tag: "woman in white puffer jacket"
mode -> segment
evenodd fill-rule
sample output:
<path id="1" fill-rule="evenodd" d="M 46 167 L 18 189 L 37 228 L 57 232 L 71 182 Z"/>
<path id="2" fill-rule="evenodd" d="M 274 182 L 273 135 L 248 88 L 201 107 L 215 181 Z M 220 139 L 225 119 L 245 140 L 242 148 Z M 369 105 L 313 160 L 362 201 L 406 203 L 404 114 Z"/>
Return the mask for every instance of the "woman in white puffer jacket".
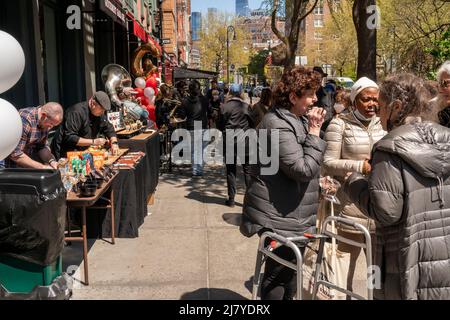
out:
<path id="1" fill-rule="evenodd" d="M 327 129 L 324 139 L 327 143 L 327 148 L 324 156 L 323 171 L 343 183 L 348 172 L 356 172 L 368 175 L 371 169 L 369 161 L 374 144 L 380 140 L 386 133 L 382 128 L 380 120 L 376 115 L 378 107 L 378 96 L 379 92 L 378 85 L 370 79 L 363 77 L 356 82 L 352 88 L 351 94 L 352 110 L 333 119 Z M 373 221 L 362 214 L 343 192 L 339 191 L 337 195 L 342 205 L 335 207 L 342 217 L 351 219 L 365 226 L 373 234 L 375 227 Z M 353 274 L 361 248 L 340 243 L 338 249 L 342 252 L 350 252 L 350 268 L 347 279 L 347 289 L 352 291 Z M 359 242 L 364 242 L 364 235 L 351 228 L 340 227 L 337 232 L 343 236 Z"/>

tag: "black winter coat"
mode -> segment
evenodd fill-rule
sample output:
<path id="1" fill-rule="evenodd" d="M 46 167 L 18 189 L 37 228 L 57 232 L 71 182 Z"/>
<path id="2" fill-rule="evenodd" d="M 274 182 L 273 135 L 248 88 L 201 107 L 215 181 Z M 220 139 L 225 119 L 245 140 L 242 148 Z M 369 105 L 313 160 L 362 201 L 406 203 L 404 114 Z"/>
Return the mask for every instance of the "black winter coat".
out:
<path id="1" fill-rule="evenodd" d="M 187 119 L 186 126 L 188 130 L 194 130 L 194 125 L 196 121 L 202 122 L 202 129 L 208 129 L 208 118 L 211 113 L 209 108 L 209 104 L 206 98 L 202 96 L 188 96 L 183 100 L 181 109 L 186 117 Z"/>
<path id="2" fill-rule="evenodd" d="M 242 223 L 240 229 L 242 234 L 249 237 L 261 231 L 268 229 L 286 237 L 301 236 L 305 232 L 314 232 L 316 223 L 316 215 L 319 203 L 319 181 L 320 169 L 326 147 L 326 142 L 316 136 L 308 134 L 306 117 L 299 118 L 285 109 L 276 109 L 269 112 L 262 121 L 259 128 L 260 135 L 264 133 L 263 129 L 268 129 L 267 134 L 273 131 L 279 132 L 279 141 L 270 141 L 277 147 L 279 154 L 278 158 L 279 168 L 275 174 L 271 175 L 260 174 L 253 178 L 245 196 Z"/>

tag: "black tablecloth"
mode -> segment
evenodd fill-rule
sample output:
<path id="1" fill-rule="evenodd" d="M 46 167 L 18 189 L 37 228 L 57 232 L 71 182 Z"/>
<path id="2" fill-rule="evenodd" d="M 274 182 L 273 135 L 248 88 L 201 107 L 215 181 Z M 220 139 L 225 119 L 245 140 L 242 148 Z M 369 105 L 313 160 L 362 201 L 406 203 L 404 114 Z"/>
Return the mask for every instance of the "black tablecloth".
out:
<path id="1" fill-rule="evenodd" d="M 122 170 L 121 169 L 112 186 L 115 198 L 115 235 L 119 238 L 135 238 L 139 236 L 138 228 L 142 225 L 147 214 L 147 196 L 145 190 L 149 188 L 149 181 L 145 178 L 147 175 L 147 156 L 144 156 L 134 169 Z M 87 218 L 88 234 L 88 238 L 111 238 L 111 218 L 110 209 L 104 210 L 88 210 Z"/>
<path id="2" fill-rule="evenodd" d="M 156 191 L 159 180 L 160 142 L 159 134 L 157 133 L 146 140 L 119 140 L 119 144 L 121 148 L 128 148 L 130 152 L 142 151 L 146 154 L 136 166 L 134 169 L 126 170 L 121 170 L 114 182 L 112 187 L 115 193 L 115 235 L 119 238 L 135 238 L 139 236 L 138 228 L 144 223 L 144 219 L 147 215 L 147 200 L 148 196 Z M 88 238 L 111 238 L 111 227 L 110 210 L 103 210 L 89 210 L 87 216 Z"/>
<path id="3" fill-rule="evenodd" d="M 156 133 L 148 139 L 144 140 L 135 140 L 129 139 L 123 140 L 119 140 L 119 146 L 122 148 L 128 148 L 130 152 L 134 152 L 141 151 L 145 153 L 147 157 L 146 160 L 147 171 L 146 172 L 146 179 L 149 180 L 147 185 L 148 189 L 145 189 L 146 195 L 147 196 L 155 192 L 159 181 L 160 155 L 160 140 L 159 133 Z"/>

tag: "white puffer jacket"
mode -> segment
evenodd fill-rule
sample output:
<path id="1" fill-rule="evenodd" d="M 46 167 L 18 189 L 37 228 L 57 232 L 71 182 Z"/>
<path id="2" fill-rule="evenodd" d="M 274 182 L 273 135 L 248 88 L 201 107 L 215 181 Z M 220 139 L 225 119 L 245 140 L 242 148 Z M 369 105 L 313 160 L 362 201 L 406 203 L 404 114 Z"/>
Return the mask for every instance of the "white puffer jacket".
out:
<path id="1" fill-rule="evenodd" d="M 345 177 L 348 172 L 355 172 L 362 173 L 364 160 L 370 158 L 372 149 L 375 143 L 385 136 L 386 132 L 383 130 L 379 117 L 374 117 L 368 126 L 364 126 L 351 112 L 333 119 L 327 129 L 324 140 L 327 142 L 327 148 L 324 156 L 323 169 L 325 174 L 335 177 L 338 181 L 343 182 Z M 337 207 L 343 217 L 353 219 L 365 226 L 370 230 L 374 231 L 374 224 L 365 216 L 350 202 L 345 194 L 340 190 L 337 195 L 341 202 L 341 206 Z M 345 228 L 344 231 L 351 232 L 354 230 Z"/>

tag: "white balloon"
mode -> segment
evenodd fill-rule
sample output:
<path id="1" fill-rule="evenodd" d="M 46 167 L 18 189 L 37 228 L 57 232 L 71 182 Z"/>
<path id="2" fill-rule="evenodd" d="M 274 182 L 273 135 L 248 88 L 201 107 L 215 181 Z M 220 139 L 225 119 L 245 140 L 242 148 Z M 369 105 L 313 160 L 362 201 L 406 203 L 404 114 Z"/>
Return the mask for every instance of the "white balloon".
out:
<path id="1" fill-rule="evenodd" d="M 155 95 L 155 90 L 153 88 L 149 87 L 147 87 L 146 89 L 145 87 L 144 94 L 148 99 L 152 100 Z"/>
<path id="2" fill-rule="evenodd" d="M 17 146 L 19 142 L 22 135 L 22 121 L 20 116 L 18 112 L 15 107 L 6 100 L 0 99 L 0 137 L 2 137 L 0 140 L 0 159 L 4 159 L 10 155 L 14 150 Z"/>
<path id="3" fill-rule="evenodd" d="M 146 82 L 144 78 L 140 77 L 139 77 L 135 79 L 135 84 L 137 88 L 139 88 L 144 89 L 146 86 Z"/>
<path id="4" fill-rule="evenodd" d="M 9 34 L 3 31 L 0 31 L 0 93 L 5 92 L 14 86 L 18 82 L 22 75 L 25 67 L 25 55 L 23 50 L 21 46 L 17 40 Z"/>

